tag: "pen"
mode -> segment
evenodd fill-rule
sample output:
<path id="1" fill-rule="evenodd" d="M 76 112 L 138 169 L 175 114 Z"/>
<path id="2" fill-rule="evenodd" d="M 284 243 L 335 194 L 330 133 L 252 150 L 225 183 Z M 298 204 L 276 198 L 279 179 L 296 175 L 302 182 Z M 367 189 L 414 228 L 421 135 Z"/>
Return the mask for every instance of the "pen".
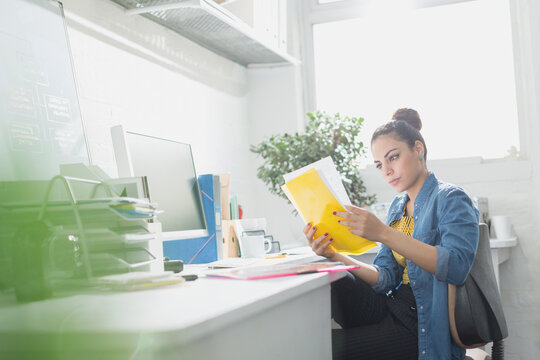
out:
<path id="1" fill-rule="evenodd" d="M 319 273 L 319 271 L 315 270 L 308 270 L 306 271 L 301 271 L 296 274 L 299 275 L 310 274 Z"/>
<path id="2" fill-rule="evenodd" d="M 279 254 L 270 256 L 266 256 L 265 259 L 271 259 L 284 258 L 288 255 L 284 253 Z"/>
<path id="3" fill-rule="evenodd" d="M 386 294 L 386 296 L 391 297 L 393 300 L 395 292 L 397 292 L 397 291 L 402 284 L 404 282 L 402 281 L 393 289 L 389 290 Z"/>
<path id="4" fill-rule="evenodd" d="M 141 287 L 146 288 L 146 287 L 159 286 L 167 285 L 178 284 L 184 282 L 180 279 L 171 279 L 167 280 L 162 280 L 152 281 L 140 284 Z"/>

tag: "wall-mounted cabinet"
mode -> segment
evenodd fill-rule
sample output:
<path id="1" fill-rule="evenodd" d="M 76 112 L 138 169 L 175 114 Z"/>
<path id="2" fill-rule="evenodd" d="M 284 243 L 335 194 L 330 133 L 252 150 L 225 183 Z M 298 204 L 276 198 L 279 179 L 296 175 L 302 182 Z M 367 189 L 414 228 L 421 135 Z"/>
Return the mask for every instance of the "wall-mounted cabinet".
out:
<path id="1" fill-rule="evenodd" d="M 252 0 L 252 8 L 241 6 L 241 1 L 231 2 L 229 6 L 240 9 L 246 14 L 251 14 L 253 23 L 239 18 L 223 6 L 217 4 L 211 0 L 171 0 L 167 1 L 153 0 L 111 0 L 125 8 L 126 15 L 142 15 L 172 30 L 214 52 L 235 62 L 245 66 L 255 65 L 298 64 L 298 60 L 286 53 L 286 29 L 277 22 L 270 22 L 263 20 L 264 16 L 273 19 L 279 18 L 279 14 L 287 4 L 283 1 L 275 0 L 275 6 L 267 9 L 277 13 L 265 12 L 263 7 L 274 1 L 266 0 L 262 1 Z M 278 4 L 282 5 L 281 11 Z M 281 19 L 284 23 L 287 19 Z"/>
<path id="2" fill-rule="evenodd" d="M 272 47 L 277 48 L 281 51 L 287 52 L 287 0 L 230 0 L 222 3 L 223 8 L 224 7 L 251 27 L 256 34 L 261 37 L 261 39 Z"/>

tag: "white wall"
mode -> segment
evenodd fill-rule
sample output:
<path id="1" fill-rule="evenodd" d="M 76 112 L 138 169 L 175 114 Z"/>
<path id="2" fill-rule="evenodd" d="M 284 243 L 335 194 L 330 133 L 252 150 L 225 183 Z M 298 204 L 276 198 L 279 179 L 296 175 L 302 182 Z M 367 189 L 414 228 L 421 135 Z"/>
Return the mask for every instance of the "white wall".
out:
<path id="1" fill-rule="evenodd" d="M 225 59 L 165 28 L 143 17 L 125 15 L 122 8 L 107 0 L 64 0 L 64 4 L 82 114 L 87 133 L 93 163 L 99 165 L 112 176 L 117 176 L 109 128 L 120 123 L 129 129 L 148 134 L 191 143 L 198 173 L 213 173 L 230 172 L 232 176 L 232 191 L 238 194 L 240 203 L 248 208 L 251 200 L 251 185 L 255 179 L 248 165 L 250 159 L 248 148 L 248 78 L 246 68 Z"/>
<path id="2" fill-rule="evenodd" d="M 249 85 L 249 110 L 250 132 L 249 138 L 252 144 L 257 144 L 275 134 L 293 133 L 303 130 L 303 111 L 301 107 L 302 99 L 299 83 L 300 68 L 292 66 L 260 69 L 248 69 Z M 287 201 L 272 194 L 267 190 L 265 185 L 260 179 L 256 179 L 253 185 L 257 200 L 253 205 L 252 217 L 265 217 L 267 221 L 267 229 L 270 234 L 283 245 L 287 247 L 293 246 L 297 237 L 301 235 L 302 223 L 298 217 L 292 215 L 293 208 Z M 252 173 L 256 174 L 256 168 L 262 164 L 262 159 L 256 157 L 252 153 Z"/>
<path id="3" fill-rule="evenodd" d="M 537 278 L 540 274 L 540 231 L 537 225 L 537 220 L 540 216 L 540 81 L 540 6 L 537 0 L 511 0 L 511 5 L 514 36 L 514 50 L 516 62 L 516 76 L 520 122 L 521 142 L 531 166 L 531 176 L 526 179 L 517 177 L 514 181 L 503 181 L 499 184 L 490 181 L 488 176 L 486 182 L 475 185 L 479 190 L 490 193 L 490 209 L 493 214 L 507 214 L 512 217 L 519 240 L 518 246 L 512 250 L 509 261 L 500 267 L 501 292 L 505 313 L 509 327 L 510 335 L 506 343 L 507 359 L 536 359 L 540 351 L 540 283 Z M 507 169 L 507 176 L 511 177 L 515 167 Z"/>
<path id="4" fill-rule="evenodd" d="M 248 70 L 249 86 L 249 100 L 250 140 L 252 144 L 257 144 L 275 134 L 293 133 L 303 131 L 306 117 L 303 102 L 304 93 L 302 76 L 303 65 L 294 66 Z M 300 217 L 292 214 L 294 208 L 285 200 L 270 193 L 262 181 L 258 179 L 254 182 L 255 201 L 253 217 L 266 217 L 268 222 L 268 232 L 286 248 L 306 245 L 302 232 L 304 225 Z M 301 40 L 300 25 L 298 18 L 303 14 L 299 13 L 301 7 L 295 1 L 287 1 L 288 8 L 287 35 L 288 53 L 297 58 L 301 59 Z M 252 171 L 256 174 L 257 167 L 261 165 L 262 159 L 256 157 L 252 154 Z"/>

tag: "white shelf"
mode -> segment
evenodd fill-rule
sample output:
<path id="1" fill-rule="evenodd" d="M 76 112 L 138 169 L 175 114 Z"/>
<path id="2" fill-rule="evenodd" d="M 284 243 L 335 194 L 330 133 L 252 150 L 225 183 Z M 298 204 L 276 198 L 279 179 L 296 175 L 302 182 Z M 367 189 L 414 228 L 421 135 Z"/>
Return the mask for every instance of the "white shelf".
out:
<path id="1" fill-rule="evenodd" d="M 491 238 L 490 241 L 490 248 L 494 249 L 495 248 L 502 248 L 513 247 L 517 245 L 517 237 L 512 237 L 510 238 L 503 239 Z"/>
<path id="2" fill-rule="evenodd" d="M 111 0 L 125 8 L 128 15 L 142 15 L 174 31 L 208 49 L 239 64 L 246 66 L 254 66 L 286 65 L 299 64 L 298 60 L 286 53 L 267 44 L 250 27 L 224 8 L 211 0 Z"/>

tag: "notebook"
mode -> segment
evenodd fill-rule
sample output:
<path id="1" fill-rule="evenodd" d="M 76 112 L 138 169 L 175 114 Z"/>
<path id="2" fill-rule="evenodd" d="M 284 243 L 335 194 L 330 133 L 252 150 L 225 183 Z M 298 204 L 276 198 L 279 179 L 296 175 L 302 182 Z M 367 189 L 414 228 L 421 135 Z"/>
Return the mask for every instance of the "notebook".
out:
<path id="1" fill-rule="evenodd" d="M 133 272 L 103 276 L 94 278 L 93 280 L 94 284 L 99 285 L 115 290 L 126 290 L 130 291 L 147 289 L 149 288 L 166 286 L 179 284 L 185 282 L 184 278 L 175 277 L 172 271 L 157 272 L 141 271 Z"/>
<path id="2" fill-rule="evenodd" d="M 157 272 L 143 271 L 139 271 L 135 272 L 131 272 L 109 275 L 98 277 L 96 277 L 94 281 L 99 283 L 106 284 L 130 284 L 143 283 L 159 279 L 167 278 L 174 274 L 172 271 Z"/>
<path id="3" fill-rule="evenodd" d="M 233 257 L 231 258 L 226 258 L 222 259 L 212 262 L 208 263 L 208 268 L 212 269 L 229 268 L 234 268 L 253 265 L 259 262 L 265 261 L 264 259 L 256 258 L 247 258 Z"/>
<path id="4" fill-rule="evenodd" d="M 300 275 L 326 272 L 327 273 L 358 269 L 361 266 L 353 265 L 344 265 L 341 263 L 308 263 L 306 264 L 282 264 L 255 266 L 242 268 L 217 271 L 205 274 L 208 277 L 242 280 L 258 280 Z"/>

